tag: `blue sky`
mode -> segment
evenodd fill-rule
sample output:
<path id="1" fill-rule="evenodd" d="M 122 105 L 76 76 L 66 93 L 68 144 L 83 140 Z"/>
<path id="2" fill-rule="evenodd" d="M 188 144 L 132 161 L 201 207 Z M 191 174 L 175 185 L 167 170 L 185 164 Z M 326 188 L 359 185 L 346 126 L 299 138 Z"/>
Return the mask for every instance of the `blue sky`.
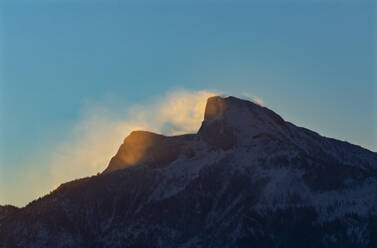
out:
<path id="1" fill-rule="evenodd" d="M 39 195 L 33 188 L 25 189 L 35 178 L 28 175 L 29 171 L 37 172 L 39 181 L 49 176 L 47 169 L 49 165 L 42 159 L 56 152 L 57 144 L 68 144 L 74 128 L 99 106 L 105 110 L 107 118 L 123 118 L 116 115 L 125 115 L 132 105 L 152 106 L 173 92 L 197 92 L 203 90 L 243 97 L 246 93 L 262 98 L 264 105 L 279 113 L 285 119 L 328 136 L 358 144 L 377 152 L 376 47 L 376 5 L 375 1 L 271 1 L 166 1 L 156 3 L 149 1 L 53 1 L 43 0 L 31 1 L 22 0 L 17 3 L 1 2 L 0 49 L 0 204 L 10 203 L 22 205 Z M 46 183 L 45 188 L 51 187 L 51 183 Z"/>

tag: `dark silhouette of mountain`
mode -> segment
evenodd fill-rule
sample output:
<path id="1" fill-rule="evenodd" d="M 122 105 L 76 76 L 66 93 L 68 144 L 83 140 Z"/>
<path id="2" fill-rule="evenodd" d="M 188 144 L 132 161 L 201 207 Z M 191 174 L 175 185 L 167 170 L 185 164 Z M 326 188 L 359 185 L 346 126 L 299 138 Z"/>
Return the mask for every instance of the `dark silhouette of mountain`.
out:
<path id="1" fill-rule="evenodd" d="M 1 220 L 4 219 L 9 216 L 15 213 L 16 211 L 17 213 L 18 208 L 14 206 L 10 205 L 1 206 L 0 204 L 0 226 L 1 224 Z"/>
<path id="2" fill-rule="evenodd" d="M 250 102 L 232 97 L 213 97 L 208 99 L 203 123 L 197 134 L 168 137 L 143 131 L 132 132 L 125 140 L 102 174 L 69 182 L 61 185 L 55 191 L 0 219 L 0 247 L 252 247 L 377 247 L 377 154 L 346 142 L 324 137 L 307 129 L 291 124 L 269 109 Z"/>

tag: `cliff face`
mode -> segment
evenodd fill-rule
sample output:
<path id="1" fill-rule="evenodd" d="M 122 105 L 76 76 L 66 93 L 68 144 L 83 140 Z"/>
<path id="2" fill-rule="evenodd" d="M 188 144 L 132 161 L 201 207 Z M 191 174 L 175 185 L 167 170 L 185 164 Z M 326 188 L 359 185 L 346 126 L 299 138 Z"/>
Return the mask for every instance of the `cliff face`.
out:
<path id="1" fill-rule="evenodd" d="M 323 137 L 316 133 L 285 121 L 273 111 L 250 102 L 232 97 L 213 97 L 208 100 L 202 125 L 197 134 L 168 137 L 143 131 L 132 132 L 125 140 L 105 171 L 100 175 L 66 183 L 50 194 L 28 205 L 0 222 L 0 247 L 254 247 L 377 247 L 377 154 L 349 143 Z"/>

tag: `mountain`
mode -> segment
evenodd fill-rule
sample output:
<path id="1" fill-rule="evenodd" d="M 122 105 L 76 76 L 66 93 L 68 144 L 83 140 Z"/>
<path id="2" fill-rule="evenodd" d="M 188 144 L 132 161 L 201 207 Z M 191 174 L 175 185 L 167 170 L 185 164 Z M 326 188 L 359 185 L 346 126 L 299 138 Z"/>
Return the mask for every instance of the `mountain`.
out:
<path id="1" fill-rule="evenodd" d="M 17 213 L 18 208 L 14 206 L 10 205 L 1 206 L 0 204 L 0 224 L 1 226 L 1 221 L 7 217 L 15 213 L 16 211 Z"/>
<path id="2" fill-rule="evenodd" d="M 377 154 L 349 143 L 321 136 L 314 132 L 287 122 L 271 110 L 251 102 L 232 97 L 210 97 L 207 102 L 204 120 L 197 134 L 192 134 L 170 137 L 143 131 L 132 132 L 124 141 L 104 172 L 99 175 L 64 183 L 51 193 L 0 219 L 0 247 L 232 247 L 377 247 Z"/>

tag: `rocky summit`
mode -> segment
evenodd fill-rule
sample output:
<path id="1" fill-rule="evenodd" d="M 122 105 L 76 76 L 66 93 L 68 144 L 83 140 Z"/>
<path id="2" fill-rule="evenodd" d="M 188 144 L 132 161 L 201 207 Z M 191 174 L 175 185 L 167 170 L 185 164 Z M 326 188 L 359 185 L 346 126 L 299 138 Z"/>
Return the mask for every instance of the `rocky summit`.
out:
<path id="1" fill-rule="evenodd" d="M 314 132 L 287 122 L 268 108 L 234 97 L 216 97 L 208 99 L 202 124 L 197 134 L 191 134 L 169 137 L 144 131 L 134 131 L 124 141 L 104 172 L 98 175 L 65 183 L 49 194 L 21 208 L 0 207 L 0 247 L 211 247 L 377 247 L 377 154 L 356 145 L 322 136 Z"/>

